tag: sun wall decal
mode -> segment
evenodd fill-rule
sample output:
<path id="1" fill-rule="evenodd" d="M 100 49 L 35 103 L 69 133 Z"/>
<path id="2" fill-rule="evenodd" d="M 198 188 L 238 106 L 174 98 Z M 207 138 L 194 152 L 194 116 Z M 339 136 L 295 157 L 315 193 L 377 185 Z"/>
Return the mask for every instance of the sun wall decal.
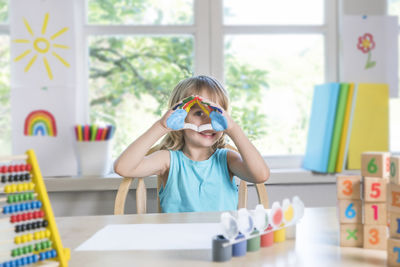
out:
<path id="1" fill-rule="evenodd" d="M 48 59 L 49 54 L 54 57 L 59 61 L 66 67 L 69 68 L 70 64 L 56 52 L 52 50 L 52 48 L 63 49 L 69 49 L 69 47 L 65 45 L 54 43 L 55 39 L 66 32 L 70 28 L 65 27 L 55 33 L 48 38 L 46 38 L 46 32 L 49 19 L 49 13 L 45 13 L 44 19 L 41 31 L 41 36 L 37 36 L 33 31 L 27 20 L 24 17 L 23 19 L 25 27 L 30 35 L 32 36 L 32 40 L 26 39 L 17 39 L 13 40 L 14 43 L 29 44 L 31 47 L 26 50 L 15 58 L 13 62 L 18 62 L 29 55 L 33 55 L 28 62 L 24 68 L 24 72 L 28 72 L 29 70 L 36 61 L 40 55 L 43 55 L 42 59 L 49 78 L 51 80 L 53 79 L 53 75 Z"/>

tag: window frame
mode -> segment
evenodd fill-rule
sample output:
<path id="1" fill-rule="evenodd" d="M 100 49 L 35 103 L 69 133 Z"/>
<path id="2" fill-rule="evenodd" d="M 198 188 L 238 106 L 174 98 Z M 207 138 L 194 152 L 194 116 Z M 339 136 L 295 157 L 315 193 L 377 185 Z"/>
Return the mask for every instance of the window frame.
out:
<path id="1" fill-rule="evenodd" d="M 224 41 L 225 35 L 244 34 L 322 34 L 324 39 L 324 52 L 325 81 L 338 81 L 338 65 L 338 0 L 324 0 L 324 23 L 320 25 L 223 25 L 223 0 L 194 0 L 194 25 L 96 25 L 87 23 L 87 1 L 78 1 L 78 25 L 83 25 L 81 37 L 78 41 L 85 49 L 81 52 L 81 66 L 86 66 L 89 59 L 88 48 L 88 37 L 99 35 L 160 35 L 183 34 L 193 35 L 194 41 L 194 71 L 196 75 L 202 74 L 214 76 L 220 81 L 224 81 Z M 273 169 L 289 168 L 301 168 L 303 155 L 283 155 L 281 156 L 263 156 Z M 81 71 L 83 88 L 77 105 L 84 108 L 78 113 L 83 115 L 79 119 L 82 123 L 86 123 L 89 117 L 88 74 L 89 70 L 86 68 Z"/>

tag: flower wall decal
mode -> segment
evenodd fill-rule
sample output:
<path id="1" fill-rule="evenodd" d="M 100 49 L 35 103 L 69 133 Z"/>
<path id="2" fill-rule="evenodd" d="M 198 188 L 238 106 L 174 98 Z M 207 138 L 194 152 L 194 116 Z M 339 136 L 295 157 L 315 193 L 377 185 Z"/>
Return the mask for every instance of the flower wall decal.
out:
<path id="1" fill-rule="evenodd" d="M 357 48 L 363 52 L 364 53 L 368 53 L 368 56 L 367 61 L 365 67 L 365 69 L 373 68 L 376 64 L 376 61 L 371 61 L 371 49 L 372 51 L 375 47 L 375 43 L 374 40 L 373 35 L 369 33 L 365 33 L 364 35 L 359 37 L 358 39 Z"/>

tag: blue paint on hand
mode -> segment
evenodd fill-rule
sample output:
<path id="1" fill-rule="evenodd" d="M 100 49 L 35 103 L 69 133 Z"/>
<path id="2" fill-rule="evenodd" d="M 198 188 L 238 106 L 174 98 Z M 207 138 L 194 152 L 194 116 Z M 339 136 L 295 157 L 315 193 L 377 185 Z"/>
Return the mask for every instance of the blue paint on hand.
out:
<path id="1" fill-rule="evenodd" d="M 224 131 L 226 128 L 227 130 L 227 121 L 225 117 L 222 114 L 215 111 L 210 112 L 211 124 L 214 130 L 217 131 Z"/>
<path id="2" fill-rule="evenodd" d="M 185 110 L 181 109 L 178 109 L 174 111 L 167 120 L 167 127 L 168 127 L 173 130 L 179 130 L 183 128 L 184 126 L 185 119 L 187 115 L 187 113 Z"/>

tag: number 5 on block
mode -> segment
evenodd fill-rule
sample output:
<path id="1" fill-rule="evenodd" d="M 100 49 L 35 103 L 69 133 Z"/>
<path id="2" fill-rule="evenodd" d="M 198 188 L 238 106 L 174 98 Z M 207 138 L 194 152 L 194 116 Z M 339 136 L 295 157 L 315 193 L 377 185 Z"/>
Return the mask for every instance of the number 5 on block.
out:
<path id="1" fill-rule="evenodd" d="M 362 223 L 362 215 L 361 200 L 338 200 L 339 219 L 340 223 Z"/>
<path id="2" fill-rule="evenodd" d="M 361 181 L 361 176 L 338 176 L 337 179 L 337 198 L 340 199 L 361 199 L 360 191 Z"/>
<path id="3" fill-rule="evenodd" d="M 385 179 L 377 178 L 365 177 L 364 180 L 364 200 L 367 202 L 385 202 L 386 200 L 387 184 L 387 180 Z"/>

